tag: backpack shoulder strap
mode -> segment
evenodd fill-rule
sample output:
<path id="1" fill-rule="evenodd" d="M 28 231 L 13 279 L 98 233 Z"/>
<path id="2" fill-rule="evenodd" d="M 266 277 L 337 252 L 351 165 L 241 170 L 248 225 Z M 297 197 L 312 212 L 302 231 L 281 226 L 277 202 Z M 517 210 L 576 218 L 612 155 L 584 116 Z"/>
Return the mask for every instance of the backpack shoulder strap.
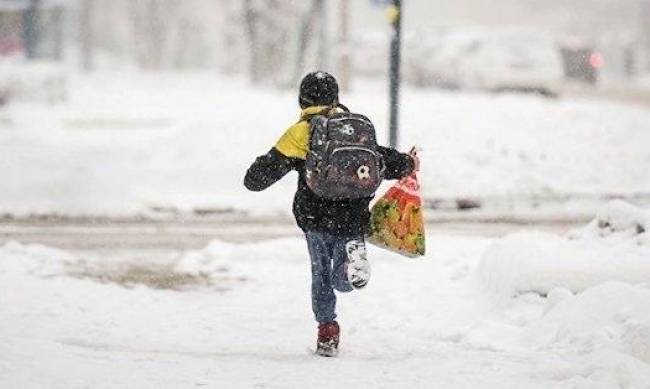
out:
<path id="1" fill-rule="evenodd" d="M 309 136 L 310 150 L 316 145 L 315 142 L 319 139 L 324 142 L 327 136 L 327 130 L 329 122 L 329 117 L 326 115 L 313 115 L 309 120 L 309 129 L 310 133 Z"/>
<path id="2" fill-rule="evenodd" d="M 345 112 L 346 113 L 350 113 L 350 111 L 348 107 L 340 103 L 338 103 L 337 108 L 339 108 Z"/>

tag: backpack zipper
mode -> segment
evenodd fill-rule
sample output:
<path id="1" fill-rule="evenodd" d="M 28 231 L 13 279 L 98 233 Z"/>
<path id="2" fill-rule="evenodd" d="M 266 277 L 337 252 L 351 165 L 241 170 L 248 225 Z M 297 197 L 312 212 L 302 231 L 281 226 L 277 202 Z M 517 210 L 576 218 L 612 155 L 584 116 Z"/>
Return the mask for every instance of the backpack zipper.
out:
<path id="1" fill-rule="evenodd" d="M 336 148 L 332 154 L 333 155 L 340 151 L 346 151 L 355 150 L 366 151 L 372 154 L 376 157 L 377 157 L 377 153 L 365 147 L 357 146 L 342 146 L 340 147 L 336 147 Z"/>

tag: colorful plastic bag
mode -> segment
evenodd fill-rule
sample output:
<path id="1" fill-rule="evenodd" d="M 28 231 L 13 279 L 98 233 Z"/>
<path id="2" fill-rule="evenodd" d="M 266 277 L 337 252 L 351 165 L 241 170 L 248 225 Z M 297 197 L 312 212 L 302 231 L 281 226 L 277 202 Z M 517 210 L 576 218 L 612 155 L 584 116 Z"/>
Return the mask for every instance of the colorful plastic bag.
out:
<path id="1" fill-rule="evenodd" d="M 370 234 L 368 242 L 409 257 L 416 257 L 425 255 L 425 237 L 420 186 L 416 174 L 404 178 L 389 189 L 387 193 L 374 204 L 371 210 L 371 219 Z"/>

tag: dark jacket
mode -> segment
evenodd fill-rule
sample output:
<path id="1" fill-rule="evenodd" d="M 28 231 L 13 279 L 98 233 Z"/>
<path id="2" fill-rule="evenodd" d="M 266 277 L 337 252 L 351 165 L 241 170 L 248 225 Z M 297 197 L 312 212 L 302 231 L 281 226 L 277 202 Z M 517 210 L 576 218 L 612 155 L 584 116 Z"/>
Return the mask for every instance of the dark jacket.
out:
<path id="1" fill-rule="evenodd" d="M 287 150 L 283 143 L 279 143 L 267 153 L 258 157 L 248 170 L 244 180 L 245 187 L 252 191 L 261 191 L 267 188 L 279 180 L 292 170 L 296 170 L 299 174 L 298 185 L 293 204 L 293 212 L 299 227 L 304 231 L 316 231 L 325 232 L 337 235 L 356 236 L 366 234 L 369 224 L 369 204 L 372 198 L 368 198 L 345 200 L 330 200 L 316 196 L 307 185 L 305 179 L 305 161 L 298 152 L 287 151 L 283 153 L 279 149 Z M 386 168 L 385 173 L 385 179 L 397 179 L 407 176 L 413 172 L 414 164 L 413 159 L 407 154 L 401 153 L 392 148 L 379 147 L 378 151 L 383 157 Z M 304 113 L 299 123 L 288 130 L 283 139 L 299 125 L 304 127 L 304 122 L 309 119 Z M 292 138 L 305 138 L 305 135 L 296 136 Z M 293 154 L 298 156 L 286 156 Z"/>

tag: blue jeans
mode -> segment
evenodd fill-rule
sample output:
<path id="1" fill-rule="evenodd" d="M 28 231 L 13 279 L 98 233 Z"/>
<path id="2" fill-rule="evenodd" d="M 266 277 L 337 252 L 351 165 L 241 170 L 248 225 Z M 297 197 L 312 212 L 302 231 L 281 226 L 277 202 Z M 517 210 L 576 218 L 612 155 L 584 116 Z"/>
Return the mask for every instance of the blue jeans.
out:
<path id="1" fill-rule="evenodd" d="M 312 279 L 312 307 L 316 321 L 321 324 L 333 321 L 336 317 L 335 309 L 336 305 L 336 299 L 335 290 L 339 292 L 349 292 L 354 289 L 347 278 L 346 267 L 348 260 L 348 255 L 346 251 L 346 244 L 353 240 L 363 240 L 363 236 L 355 236 L 351 237 L 339 236 L 321 232 L 311 231 L 305 233 L 311 261 Z"/>

